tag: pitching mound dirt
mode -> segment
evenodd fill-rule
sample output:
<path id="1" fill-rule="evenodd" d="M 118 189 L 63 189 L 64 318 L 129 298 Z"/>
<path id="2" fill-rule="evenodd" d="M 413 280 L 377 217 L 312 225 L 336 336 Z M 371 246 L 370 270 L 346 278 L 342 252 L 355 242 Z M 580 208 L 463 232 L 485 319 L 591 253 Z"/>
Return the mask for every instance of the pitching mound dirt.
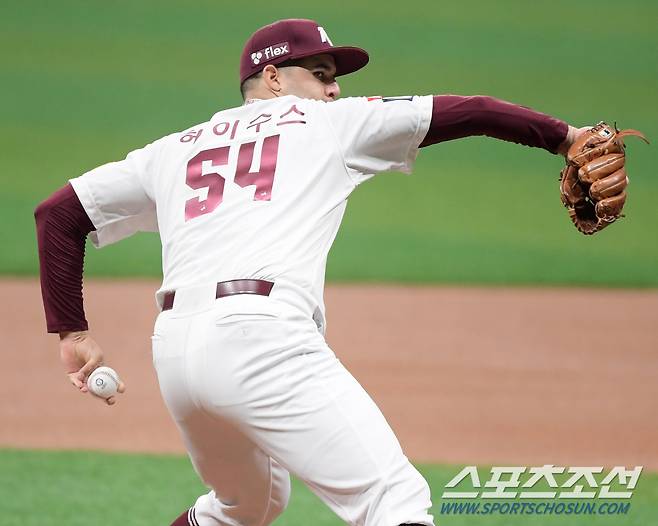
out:
<path id="1" fill-rule="evenodd" d="M 341 359 L 374 398 L 394 428 L 408 456 L 416 460 L 457 463 L 511 463 L 525 465 L 642 465 L 649 469 L 658 470 L 658 291 L 518 289 L 384 286 L 330 286 L 327 291 L 329 343 Z M 182 444 L 161 400 L 150 358 L 150 333 L 156 311 L 153 298 L 156 282 L 89 280 L 85 289 L 87 312 L 95 339 L 104 347 L 108 363 L 119 371 L 129 388 L 116 407 L 108 408 L 97 400 L 76 393 L 62 372 L 57 354 L 57 336 L 45 334 L 39 288 L 37 280 L 1 280 L 0 324 L 4 341 L 3 366 L 0 375 L 0 446 L 39 448 L 77 448 L 153 452 L 184 452 Z"/>

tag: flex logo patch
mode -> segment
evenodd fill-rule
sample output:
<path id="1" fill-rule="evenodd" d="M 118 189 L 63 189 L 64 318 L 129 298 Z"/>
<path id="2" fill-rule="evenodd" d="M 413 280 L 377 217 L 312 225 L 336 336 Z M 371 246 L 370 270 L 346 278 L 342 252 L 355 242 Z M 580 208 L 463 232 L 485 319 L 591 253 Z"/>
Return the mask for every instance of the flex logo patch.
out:
<path id="1" fill-rule="evenodd" d="M 289 46 L 289 42 L 282 42 L 265 48 L 255 52 L 251 53 L 251 59 L 253 64 L 256 65 L 290 53 Z"/>

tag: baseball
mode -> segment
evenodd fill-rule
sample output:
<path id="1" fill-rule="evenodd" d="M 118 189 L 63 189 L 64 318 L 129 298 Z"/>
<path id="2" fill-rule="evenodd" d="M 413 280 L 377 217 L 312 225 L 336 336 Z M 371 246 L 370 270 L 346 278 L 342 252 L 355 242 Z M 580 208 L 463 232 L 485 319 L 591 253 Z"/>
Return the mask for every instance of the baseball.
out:
<path id="1" fill-rule="evenodd" d="M 119 375 L 112 368 L 104 366 L 101 366 L 94 370 L 89 376 L 87 380 L 87 386 L 90 392 L 96 396 L 106 399 L 116 394 L 120 383 Z"/>

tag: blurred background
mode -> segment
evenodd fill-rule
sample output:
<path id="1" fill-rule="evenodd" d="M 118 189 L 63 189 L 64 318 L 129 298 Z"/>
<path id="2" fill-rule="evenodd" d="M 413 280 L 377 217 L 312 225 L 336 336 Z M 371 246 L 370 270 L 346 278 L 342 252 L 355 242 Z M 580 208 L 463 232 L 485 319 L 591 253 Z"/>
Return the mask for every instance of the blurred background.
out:
<path id="1" fill-rule="evenodd" d="M 658 5 L 653 1 L 597 2 L 595 10 L 588 3 L 504 1 L 374 3 L 352 2 L 348 6 L 310 5 L 306 2 L 253 2 L 241 7 L 218 1 L 64 1 L 4 3 L 0 23 L 3 44 L 0 136 L 3 146 L 1 177 L 4 220 L 0 224 L 5 249 L 0 254 L 0 273 L 33 275 L 37 268 L 32 211 L 36 204 L 68 180 L 100 164 L 123 158 L 128 152 L 166 134 L 205 121 L 219 109 L 241 103 L 237 79 L 238 58 L 244 42 L 254 29 L 279 18 L 304 17 L 320 20 L 335 43 L 360 45 L 371 53 L 371 62 L 362 72 L 340 79 L 343 95 L 486 94 L 535 108 L 580 126 L 604 120 L 643 130 L 650 140 L 658 140 Z M 585 284 L 646 287 L 658 284 L 657 150 L 633 139 L 628 139 L 630 186 L 625 221 L 589 240 L 572 228 L 559 199 L 557 177 L 564 161 L 543 151 L 485 138 L 469 138 L 422 150 L 413 178 L 385 174 L 355 191 L 328 265 L 329 280 L 387 280 L 415 282 Z M 158 239 L 145 234 L 88 256 L 87 275 L 160 276 Z"/>

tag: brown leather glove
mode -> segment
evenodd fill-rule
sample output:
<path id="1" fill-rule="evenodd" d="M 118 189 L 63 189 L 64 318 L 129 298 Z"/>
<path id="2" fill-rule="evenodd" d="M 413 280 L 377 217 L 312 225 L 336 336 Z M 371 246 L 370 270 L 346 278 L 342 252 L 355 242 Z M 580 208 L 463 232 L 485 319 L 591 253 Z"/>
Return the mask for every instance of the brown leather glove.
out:
<path id="1" fill-rule="evenodd" d="M 630 129 L 621 131 L 601 122 L 588 131 L 580 135 L 569 148 L 566 157 L 567 165 L 561 172 L 560 182 L 561 200 L 568 210 L 570 218 L 578 230 L 586 235 L 591 235 L 601 230 L 619 218 L 626 199 L 626 190 L 628 179 L 625 169 L 625 146 L 622 139 L 626 136 L 638 136 L 648 143 L 642 132 Z"/>

